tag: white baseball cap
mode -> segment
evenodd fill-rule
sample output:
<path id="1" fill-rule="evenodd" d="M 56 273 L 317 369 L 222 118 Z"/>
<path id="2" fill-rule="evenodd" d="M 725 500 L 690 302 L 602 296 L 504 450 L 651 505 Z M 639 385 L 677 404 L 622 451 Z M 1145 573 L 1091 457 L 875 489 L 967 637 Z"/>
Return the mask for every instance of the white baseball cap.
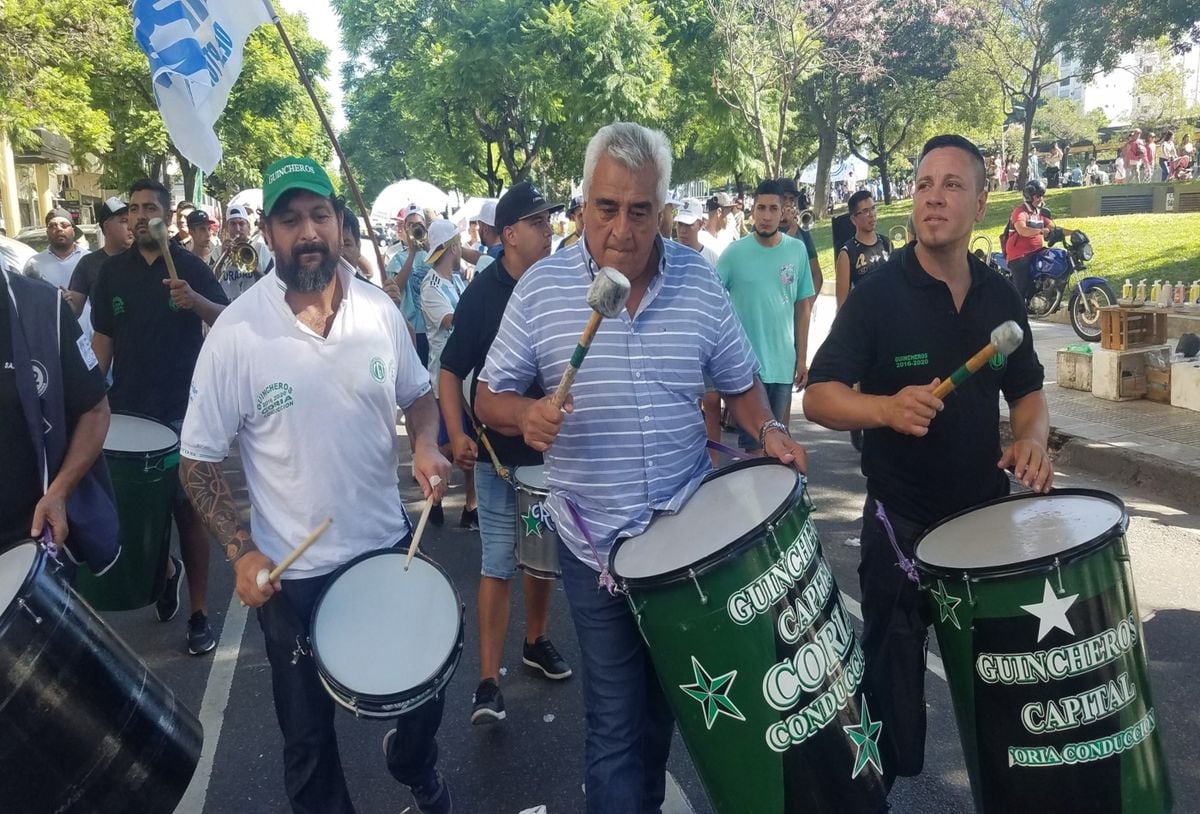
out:
<path id="1" fill-rule="evenodd" d="M 441 256 L 446 245 L 461 233 L 458 227 L 453 223 L 444 219 L 435 219 L 428 227 L 429 254 L 426 262 L 432 263 L 437 261 Z"/>
<path id="2" fill-rule="evenodd" d="M 693 224 L 705 218 L 705 214 L 703 204 L 698 200 L 693 198 L 689 198 L 682 201 L 674 217 L 675 222 L 687 225 Z"/>
<path id="3" fill-rule="evenodd" d="M 411 202 L 402 207 L 397 214 L 397 220 L 404 222 L 411 216 L 415 214 L 420 216 L 423 222 L 425 219 L 425 214 L 423 209 L 415 202 Z"/>
<path id="4" fill-rule="evenodd" d="M 492 200 L 488 200 L 482 204 L 478 217 L 474 220 L 494 228 L 495 224 L 496 201 Z"/>
<path id="5" fill-rule="evenodd" d="M 237 220 L 242 220 L 248 223 L 250 222 L 248 209 L 243 205 L 240 204 L 229 207 L 226 219 L 227 223 Z"/>

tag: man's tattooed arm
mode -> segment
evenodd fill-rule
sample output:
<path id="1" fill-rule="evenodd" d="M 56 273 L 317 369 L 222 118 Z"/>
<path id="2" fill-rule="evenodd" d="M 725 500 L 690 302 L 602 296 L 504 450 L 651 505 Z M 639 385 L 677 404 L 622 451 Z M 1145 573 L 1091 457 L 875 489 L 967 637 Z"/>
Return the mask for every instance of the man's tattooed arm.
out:
<path id="1" fill-rule="evenodd" d="M 226 559 L 232 563 L 256 548 L 247 531 L 241 527 L 232 493 L 224 477 L 220 464 L 200 461 L 182 457 L 180 467 L 180 478 L 188 498 L 224 551 Z"/>

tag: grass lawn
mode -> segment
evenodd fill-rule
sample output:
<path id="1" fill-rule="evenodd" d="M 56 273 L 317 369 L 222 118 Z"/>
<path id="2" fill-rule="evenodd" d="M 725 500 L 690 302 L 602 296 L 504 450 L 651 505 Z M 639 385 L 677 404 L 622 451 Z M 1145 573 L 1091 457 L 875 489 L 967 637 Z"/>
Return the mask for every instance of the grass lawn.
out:
<path id="1" fill-rule="evenodd" d="M 1160 279 L 1190 283 L 1200 277 L 1200 213 L 1178 214 L 1140 214 L 1083 218 L 1069 217 L 1071 189 L 1057 189 L 1048 191 L 1046 204 L 1055 215 L 1058 225 L 1081 229 L 1088 235 L 1095 251 L 1095 259 L 1088 265 L 1091 273 L 1108 279 L 1118 294 L 1125 279 L 1154 281 Z M 1010 213 L 1021 201 L 1020 193 L 1003 192 L 990 195 L 987 216 L 975 234 L 984 234 L 992 241 L 994 250 L 999 251 L 998 239 Z M 834 260 L 831 229 L 828 220 L 816 225 L 814 235 L 822 270 L 828 280 L 834 276 Z M 911 201 L 906 200 L 887 206 L 879 204 L 878 232 L 887 235 L 894 226 L 904 226 L 911 210 Z"/>

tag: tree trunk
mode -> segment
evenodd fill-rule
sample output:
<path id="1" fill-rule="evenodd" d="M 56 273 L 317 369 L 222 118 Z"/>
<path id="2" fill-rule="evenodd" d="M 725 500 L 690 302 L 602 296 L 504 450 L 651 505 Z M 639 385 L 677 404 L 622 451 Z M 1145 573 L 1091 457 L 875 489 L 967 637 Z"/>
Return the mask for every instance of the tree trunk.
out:
<path id="1" fill-rule="evenodd" d="M 818 145 L 816 177 L 812 208 L 816 218 L 820 219 L 826 216 L 828 208 L 828 188 L 831 166 L 836 152 L 838 133 L 836 127 L 827 120 L 818 127 Z"/>
<path id="2" fill-rule="evenodd" d="M 1034 118 L 1031 102 L 1030 107 L 1026 109 L 1025 118 L 1023 125 L 1022 152 L 1018 164 L 1019 168 L 1018 189 L 1022 189 L 1029 180 L 1029 153 L 1032 143 L 1033 122 Z"/>
<path id="3" fill-rule="evenodd" d="M 884 202 L 886 206 L 892 204 L 892 193 L 890 181 L 890 177 L 886 160 L 880 160 L 878 165 L 883 192 Z"/>

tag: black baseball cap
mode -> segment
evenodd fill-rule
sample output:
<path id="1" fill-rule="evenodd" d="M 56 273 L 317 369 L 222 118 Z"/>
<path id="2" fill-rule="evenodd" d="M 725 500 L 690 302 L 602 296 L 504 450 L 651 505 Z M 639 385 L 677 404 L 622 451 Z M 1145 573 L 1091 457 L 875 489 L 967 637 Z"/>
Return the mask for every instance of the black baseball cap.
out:
<path id="1" fill-rule="evenodd" d="M 537 214 L 560 211 L 564 208 L 563 204 L 555 204 L 548 202 L 540 192 L 529 182 L 523 182 L 509 188 L 501 197 L 496 205 L 495 220 L 495 230 L 501 233 L 506 227 L 514 224 L 518 221 Z"/>
<path id="2" fill-rule="evenodd" d="M 189 228 L 194 226 L 207 225 L 211 224 L 212 220 L 205 210 L 196 208 L 186 214 L 186 222 Z"/>
<path id="3" fill-rule="evenodd" d="M 783 195 L 799 198 L 799 191 L 795 180 L 790 177 L 782 177 L 777 180 L 780 186 L 782 187 Z"/>

